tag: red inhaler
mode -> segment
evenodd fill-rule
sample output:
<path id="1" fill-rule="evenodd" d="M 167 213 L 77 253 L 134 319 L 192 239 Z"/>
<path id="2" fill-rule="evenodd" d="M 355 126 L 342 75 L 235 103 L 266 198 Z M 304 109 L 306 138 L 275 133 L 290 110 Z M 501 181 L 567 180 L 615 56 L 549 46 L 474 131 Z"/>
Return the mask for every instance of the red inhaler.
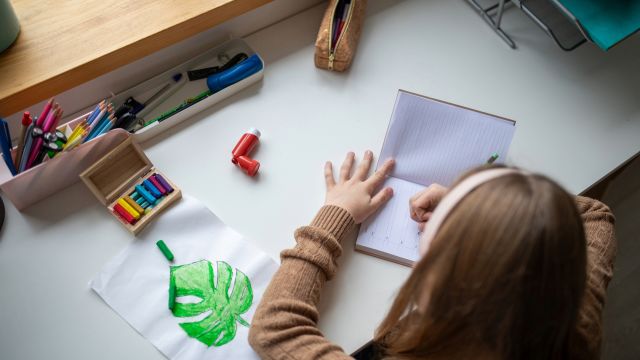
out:
<path id="1" fill-rule="evenodd" d="M 232 162 L 241 168 L 250 176 L 254 176 L 258 171 L 260 164 L 257 160 L 251 159 L 248 155 L 255 147 L 259 143 L 259 139 L 261 135 L 260 131 L 254 128 L 250 128 L 239 140 L 232 151 Z"/>

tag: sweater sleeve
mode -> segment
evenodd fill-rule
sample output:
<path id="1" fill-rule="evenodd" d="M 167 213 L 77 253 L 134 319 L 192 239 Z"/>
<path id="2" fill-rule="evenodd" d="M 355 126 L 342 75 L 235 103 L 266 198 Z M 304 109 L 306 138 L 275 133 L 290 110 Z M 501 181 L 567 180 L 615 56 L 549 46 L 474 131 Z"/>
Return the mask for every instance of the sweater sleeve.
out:
<path id="1" fill-rule="evenodd" d="M 336 260 L 342 253 L 341 240 L 356 224 L 347 210 L 334 206 L 323 206 L 310 225 L 299 228 L 295 233 L 296 245 L 293 249 L 284 250 L 281 254 L 281 265 L 265 292 L 253 318 L 249 334 L 249 343 L 262 359 L 320 359 L 325 360 L 352 359 L 338 346 L 328 341 L 317 327 L 318 315 L 317 306 L 324 283 L 333 277 L 337 269 Z"/>
<path id="2" fill-rule="evenodd" d="M 610 209 L 599 201 L 584 197 L 577 196 L 576 203 L 583 220 L 587 243 L 587 283 L 585 295 L 580 313 L 579 324 L 579 329 L 588 341 L 594 354 L 599 354 L 602 337 L 602 314 L 604 306 L 607 287 L 612 277 L 617 244 L 614 232 L 614 225 L 615 219 Z"/>

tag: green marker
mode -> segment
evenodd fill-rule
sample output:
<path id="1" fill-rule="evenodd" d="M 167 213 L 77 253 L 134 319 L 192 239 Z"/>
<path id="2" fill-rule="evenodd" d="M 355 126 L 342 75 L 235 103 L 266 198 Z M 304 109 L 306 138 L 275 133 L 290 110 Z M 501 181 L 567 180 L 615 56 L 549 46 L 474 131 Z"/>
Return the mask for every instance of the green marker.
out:
<path id="1" fill-rule="evenodd" d="M 164 242 L 163 240 L 160 240 L 156 242 L 156 244 L 160 250 L 167 259 L 169 261 L 173 261 L 174 257 L 174 256 L 167 246 Z"/>
<path id="2" fill-rule="evenodd" d="M 206 98 L 212 94 L 210 90 L 207 90 L 194 97 L 186 99 L 183 103 L 171 109 L 152 120 L 149 121 L 144 124 L 143 128 L 153 123 L 157 122 L 161 122 L 166 119 L 193 105 L 198 102 Z"/>
<path id="3" fill-rule="evenodd" d="M 493 153 L 489 159 L 488 159 L 486 163 L 488 164 L 492 164 L 493 163 L 498 159 L 499 155 L 498 153 L 494 153 L 494 155 Z"/>

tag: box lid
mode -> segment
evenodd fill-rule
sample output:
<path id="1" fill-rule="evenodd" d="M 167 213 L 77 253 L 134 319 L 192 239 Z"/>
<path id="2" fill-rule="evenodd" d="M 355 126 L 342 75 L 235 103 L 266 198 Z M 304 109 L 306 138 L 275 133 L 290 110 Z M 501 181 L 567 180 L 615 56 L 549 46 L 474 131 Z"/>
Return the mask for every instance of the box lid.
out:
<path id="1" fill-rule="evenodd" d="M 79 175 L 82 180 L 100 201 L 104 204 L 110 203 L 122 195 L 123 191 L 137 181 L 151 169 L 153 165 L 141 149 L 130 137 L 124 141 L 86 170 Z"/>

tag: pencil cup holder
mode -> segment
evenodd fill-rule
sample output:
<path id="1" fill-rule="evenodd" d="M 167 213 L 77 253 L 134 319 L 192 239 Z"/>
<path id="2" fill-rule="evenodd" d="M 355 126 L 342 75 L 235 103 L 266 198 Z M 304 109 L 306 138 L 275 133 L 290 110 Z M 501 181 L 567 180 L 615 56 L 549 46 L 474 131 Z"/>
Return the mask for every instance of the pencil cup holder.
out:
<path id="1" fill-rule="evenodd" d="M 0 0 L 0 52 L 1 52 L 8 48 L 16 39 L 18 35 L 20 30 L 20 26 L 17 17 L 9 0 Z"/>

